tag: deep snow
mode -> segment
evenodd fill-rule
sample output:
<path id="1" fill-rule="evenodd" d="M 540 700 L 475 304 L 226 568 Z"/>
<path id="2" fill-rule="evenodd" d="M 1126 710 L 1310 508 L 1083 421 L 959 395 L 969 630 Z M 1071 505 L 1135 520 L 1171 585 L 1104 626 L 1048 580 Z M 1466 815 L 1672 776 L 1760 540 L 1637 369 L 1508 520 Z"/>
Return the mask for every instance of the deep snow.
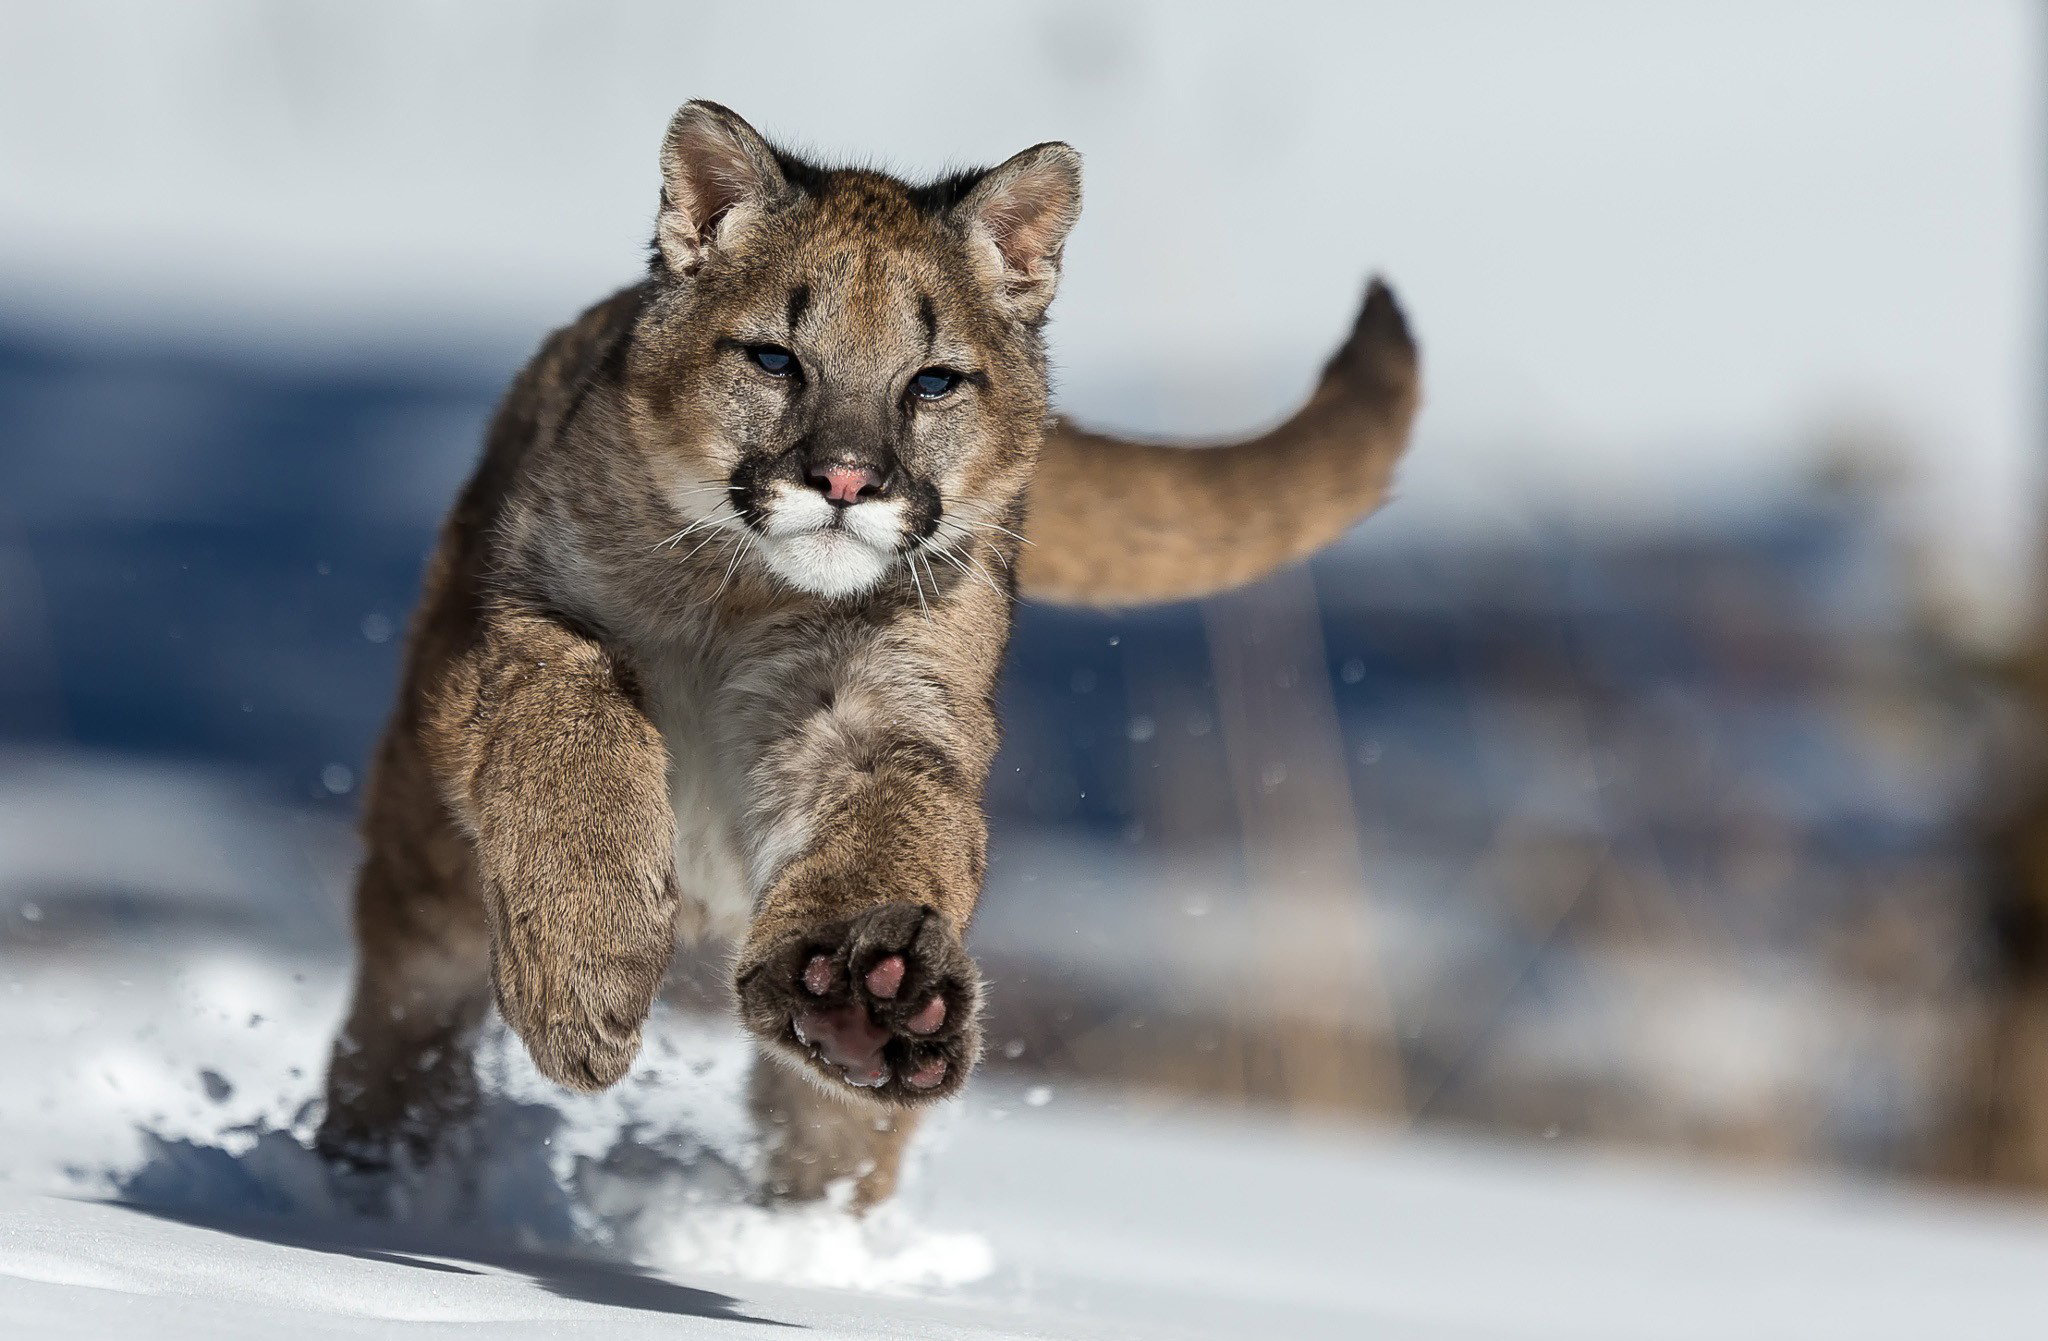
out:
<path id="1" fill-rule="evenodd" d="M 489 1050 L 492 1105 L 475 1189 L 420 1188 L 409 1216 L 384 1225 L 350 1218 L 298 1141 L 343 980 L 334 964 L 165 936 L 143 951 L 0 957 L 9 1078 L 0 1115 L 0 1331 L 26 1337 L 350 1337 L 404 1334 L 526 1336 L 743 1334 L 759 1323 L 799 1324 L 824 1337 L 1417 1337 L 1644 1341 L 1744 1337 L 2038 1337 L 2048 1311 L 2048 1215 L 1823 1181 L 1775 1182 L 1562 1152 L 1334 1132 L 1061 1091 L 1027 1094 L 984 1085 L 932 1133 L 900 1205 L 862 1225 L 828 1208 L 780 1215 L 746 1205 L 737 1088 L 746 1052 L 723 1027 L 663 1013 L 642 1066 L 619 1092 L 586 1100 L 552 1092 L 509 1045 Z"/>

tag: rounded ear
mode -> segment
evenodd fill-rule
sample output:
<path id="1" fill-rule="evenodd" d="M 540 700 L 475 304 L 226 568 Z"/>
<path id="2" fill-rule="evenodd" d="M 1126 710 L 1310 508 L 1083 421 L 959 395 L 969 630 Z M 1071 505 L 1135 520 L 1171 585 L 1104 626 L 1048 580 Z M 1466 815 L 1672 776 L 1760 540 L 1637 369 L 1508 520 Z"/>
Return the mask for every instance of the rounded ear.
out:
<path id="1" fill-rule="evenodd" d="M 695 273 L 715 246 L 726 243 L 784 199 L 790 188 L 767 141 L 738 115 L 717 103 L 693 100 L 679 109 L 670 123 L 661 152 L 663 187 L 656 239 L 660 254 L 671 272 L 684 276 Z"/>
<path id="2" fill-rule="evenodd" d="M 985 174 L 953 211 L 975 244 L 985 277 L 1002 302 L 1026 321 L 1040 318 L 1054 296 L 1065 240 L 1079 217 L 1081 202 L 1081 155 L 1069 145 L 1051 141 L 1025 150 Z"/>

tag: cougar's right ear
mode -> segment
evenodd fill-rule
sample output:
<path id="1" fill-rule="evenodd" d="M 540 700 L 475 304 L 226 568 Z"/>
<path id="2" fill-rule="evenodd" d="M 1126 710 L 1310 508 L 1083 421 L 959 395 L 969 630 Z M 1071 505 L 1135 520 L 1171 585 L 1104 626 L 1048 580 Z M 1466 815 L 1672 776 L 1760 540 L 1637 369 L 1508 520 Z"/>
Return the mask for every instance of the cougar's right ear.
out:
<path id="1" fill-rule="evenodd" d="M 680 108 L 670 123 L 661 152 L 663 189 L 655 242 L 669 271 L 682 277 L 695 273 L 715 247 L 727 243 L 786 198 L 791 189 L 768 142 L 737 114 L 714 102 L 692 101 Z"/>

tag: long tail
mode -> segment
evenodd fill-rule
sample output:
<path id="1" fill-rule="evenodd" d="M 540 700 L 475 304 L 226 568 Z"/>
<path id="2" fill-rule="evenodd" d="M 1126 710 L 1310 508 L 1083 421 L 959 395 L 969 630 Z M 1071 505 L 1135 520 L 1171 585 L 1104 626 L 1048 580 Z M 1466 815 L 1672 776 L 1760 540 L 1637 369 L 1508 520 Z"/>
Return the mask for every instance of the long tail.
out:
<path id="1" fill-rule="evenodd" d="M 1061 420 L 1048 436 L 1031 492 L 1027 545 L 1019 561 L 1019 590 L 1029 599 L 1064 605 L 1121 606 L 1194 598 L 1242 585 L 1326 546 L 1383 501 L 1420 401 L 1417 349 L 1391 289 L 1374 278 L 1350 336 L 1334 355 L 1309 399 L 1290 419 L 1259 438 L 1206 448 L 1137 443 L 1082 432 Z"/>

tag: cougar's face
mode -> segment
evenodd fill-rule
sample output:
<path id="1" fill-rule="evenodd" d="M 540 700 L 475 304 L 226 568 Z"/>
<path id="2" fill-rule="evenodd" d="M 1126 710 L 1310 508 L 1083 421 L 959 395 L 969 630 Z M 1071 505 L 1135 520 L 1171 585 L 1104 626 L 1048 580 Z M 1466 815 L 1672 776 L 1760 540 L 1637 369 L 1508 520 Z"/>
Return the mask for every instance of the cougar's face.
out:
<path id="1" fill-rule="evenodd" d="M 731 546 L 731 565 L 758 563 L 793 588 L 828 598 L 855 596 L 929 557 L 960 561 L 981 536 L 1012 527 L 1045 428 L 1047 387 L 1040 328 L 1057 279 L 1060 247 L 1079 210 L 1079 157 L 1061 143 L 1038 145 L 992 168 L 917 187 L 868 170 L 817 168 L 777 151 L 727 108 L 691 102 L 676 114 L 664 143 L 651 301 L 633 355 L 643 440 L 654 446 L 657 483 L 682 524 L 673 541 Z"/>
<path id="2" fill-rule="evenodd" d="M 729 512 L 763 565 L 797 589 L 832 598 L 860 594 L 920 553 L 970 539 L 976 528 L 1001 523 L 1026 478 L 1044 412 L 1043 378 L 1009 346 L 999 318 L 976 309 L 971 277 L 945 255 L 946 239 L 935 232 L 923 249 L 878 244 L 874 238 L 791 237 L 784 264 L 764 264 L 707 312 L 712 335 L 693 410 L 717 431 L 702 443 L 694 474 L 723 488 L 691 499 L 700 517 L 707 507 Z"/>
<path id="3" fill-rule="evenodd" d="M 1047 389 L 1034 331 L 996 308 L 957 234 L 900 201 L 849 201 L 844 189 L 757 224 L 740 256 L 702 275 L 668 322 L 681 347 L 655 374 L 673 390 L 663 410 L 675 463 L 665 485 L 680 522 L 678 547 L 725 545 L 736 563 L 756 561 L 794 588 L 830 599 L 863 594 L 896 569 L 973 551 L 976 535 L 1013 525 L 1047 413 Z"/>

